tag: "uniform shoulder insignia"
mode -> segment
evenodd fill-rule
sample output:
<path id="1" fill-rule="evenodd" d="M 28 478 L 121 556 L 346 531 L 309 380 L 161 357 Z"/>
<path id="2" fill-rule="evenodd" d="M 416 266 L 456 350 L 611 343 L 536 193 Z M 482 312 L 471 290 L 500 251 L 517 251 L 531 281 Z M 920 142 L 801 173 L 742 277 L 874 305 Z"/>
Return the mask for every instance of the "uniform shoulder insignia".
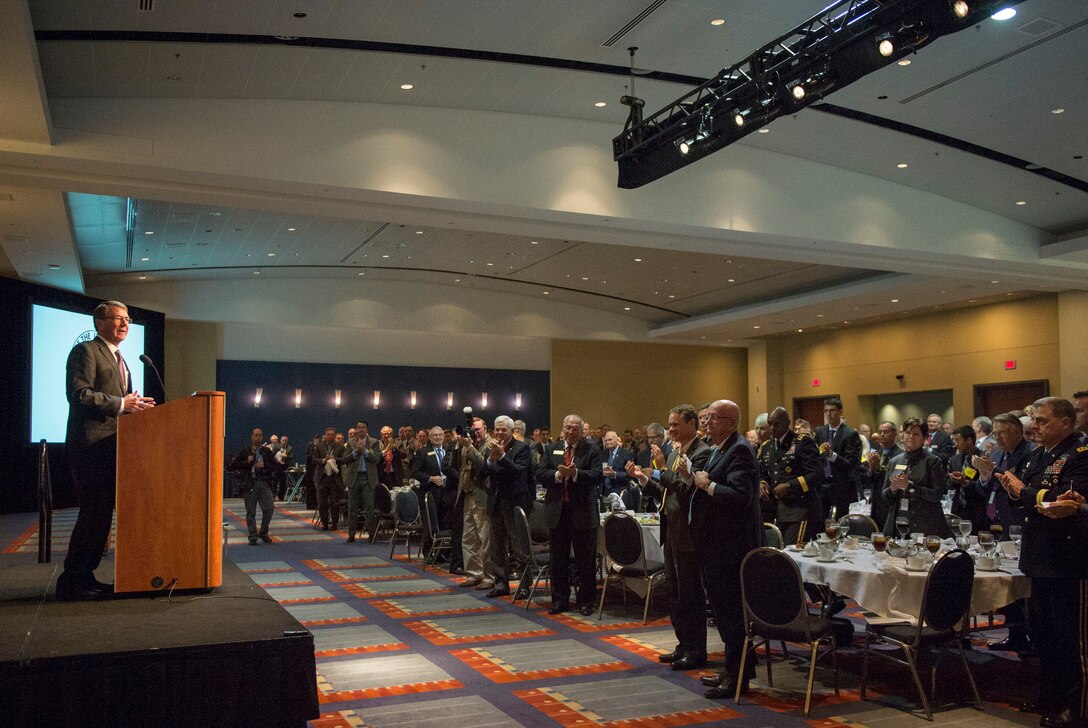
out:
<path id="1" fill-rule="evenodd" d="M 814 438 L 810 435 L 805 433 L 799 433 L 795 436 L 797 441 L 807 440 L 811 440 Z"/>
<path id="2" fill-rule="evenodd" d="M 1087 452 L 1088 452 L 1088 446 L 1079 446 L 1076 451 L 1080 453 Z"/>

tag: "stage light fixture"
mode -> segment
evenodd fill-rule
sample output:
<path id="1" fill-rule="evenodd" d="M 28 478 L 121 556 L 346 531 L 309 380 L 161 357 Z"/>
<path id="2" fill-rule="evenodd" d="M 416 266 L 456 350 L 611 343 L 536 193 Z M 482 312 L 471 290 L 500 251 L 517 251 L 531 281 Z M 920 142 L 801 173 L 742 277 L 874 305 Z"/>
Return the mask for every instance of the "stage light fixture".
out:
<path id="1" fill-rule="evenodd" d="M 302 396 L 302 392 L 301 388 L 295 388 L 295 408 L 297 409 L 301 407 Z"/>
<path id="2" fill-rule="evenodd" d="M 481 408 L 486 410 L 488 405 L 488 392 L 482 392 L 481 401 Z"/>
<path id="3" fill-rule="evenodd" d="M 454 392 L 447 392 L 447 410 L 452 410 L 453 406 L 454 398 Z"/>
<path id="4" fill-rule="evenodd" d="M 522 396 L 520 392 L 515 394 L 515 405 L 514 403 L 515 410 L 520 410 L 522 405 Z"/>
<path id="5" fill-rule="evenodd" d="M 894 33 L 887 32 L 877 36 L 877 48 L 880 55 L 886 58 L 890 57 L 895 53 L 896 47 Z"/>
<path id="6" fill-rule="evenodd" d="M 261 403 L 263 392 L 263 387 L 257 387 L 255 392 L 254 401 L 254 407 L 259 408 Z"/>
<path id="7" fill-rule="evenodd" d="M 376 411 L 380 405 L 380 398 L 381 394 L 380 390 L 373 390 L 373 407 Z"/>
<path id="8" fill-rule="evenodd" d="M 970 11 L 969 4 L 964 0 L 956 0 L 952 4 L 952 12 L 956 17 L 961 19 L 966 18 Z"/>
<path id="9" fill-rule="evenodd" d="M 334 393 L 334 408 L 339 409 L 341 405 L 342 401 L 342 390 L 336 389 Z"/>
<path id="10" fill-rule="evenodd" d="M 678 146 L 679 150 L 681 154 L 686 155 L 690 152 L 690 145 L 688 141 L 681 141 Z"/>
<path id="11" fill-rule="evenodd" d="M 791 89 L 791 95 L 794 100 L 798 101 L 802 101 L 805 97 L 806 93 L 805 86 L 800 83 L 794 85 Z"/>
<path id="12" fill-rule="evenodd" d="M 410 408 L 415 410 L 417 402 L 417 392 L 413 390 L 410 393 Z"/>

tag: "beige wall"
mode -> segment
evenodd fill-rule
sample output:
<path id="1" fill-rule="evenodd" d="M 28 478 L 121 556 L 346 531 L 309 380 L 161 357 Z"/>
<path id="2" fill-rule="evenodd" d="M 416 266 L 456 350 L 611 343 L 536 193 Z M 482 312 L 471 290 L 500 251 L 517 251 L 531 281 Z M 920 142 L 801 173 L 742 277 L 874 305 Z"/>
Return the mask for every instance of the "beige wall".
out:
<path id="1" fill-rule="evenodd" d="M 221 325 L 214 323 L 186 321 L 167 318 L 165 326 L 164 379 L 167 387 L 167 394 L 170 399 L 185 397 L 195 391 L 213 391 L 216 387 L 216 365 L 221 344 Z"/>
<path id="2" fill-rule="evenodd" d="M 1051 394 L 1068 398 L 1076 391 L 1088 390 L 1088 338 L 1085 334 L 1085 327 L 1088 320 L 1088 293 L 1071 291 L 1058 294 L 1057 298 L 1061 355 L 1060 382 L 1052 383 Z"/>
<path id="3" fill-rule="evenodd" d="M 952 389 L 954 422 L 965 425 L 974 415 L 973 385 L 1043 379 L 1049 380 L 1052 395 L 1060 392 L 1058 296 L 1046 295 L 1034 298 L 955 311 L 941 312 L 831 331 L 777 338 L 768 341 L 769 405 L 783 403 L 790 409 L 793 398 L 838 394 L 843 398 L 846 419 L 853 424 L 874 421 L 881 394 Z M 1081 323 L 1088 314 L 1088 302 L 1076 301 Z M 1005 359 L 1016 359 L 1018 368 L 1009 372 L 1003 369 Z M 812 387 L 812 379 L 821 379 L 821 387 Z M 1081 336 L 1079 332 L 1067 334 L 1067 339 Z M 896 380 L 896 374 L 904 375 L 901 383 Z M 863 403 L 870 403 L 870 409 L 863 409 Z"/>
<path id="4" fill-rule="evenodd" d="M 554 340 L 551 346 L 551 429 L 556 434 L 564 416 L 573 413 L 581 415 L 593 425 L 605 423 L 620 431 L 656 421 L 664 424 L 670 408 L 682 402 L 697 406 L 703 402 L 725 397 L 733 400 L 741 407 L 743 421 L 749 421 L 748 396 L 747 352 L 743 349 L 640 343 Z"/>

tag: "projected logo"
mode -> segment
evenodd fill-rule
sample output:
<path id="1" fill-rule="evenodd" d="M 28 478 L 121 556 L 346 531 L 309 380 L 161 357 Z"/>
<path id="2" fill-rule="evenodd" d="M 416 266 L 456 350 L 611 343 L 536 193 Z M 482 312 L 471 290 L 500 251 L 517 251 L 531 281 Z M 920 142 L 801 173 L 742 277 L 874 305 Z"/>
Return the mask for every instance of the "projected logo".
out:
<path id="1" fill-rule="evenodd" d="M 75 345 L 93 340 L 97 335 L 96 330 L 88 330 L 80 334 L 73 343 L 73 347 Z"/>

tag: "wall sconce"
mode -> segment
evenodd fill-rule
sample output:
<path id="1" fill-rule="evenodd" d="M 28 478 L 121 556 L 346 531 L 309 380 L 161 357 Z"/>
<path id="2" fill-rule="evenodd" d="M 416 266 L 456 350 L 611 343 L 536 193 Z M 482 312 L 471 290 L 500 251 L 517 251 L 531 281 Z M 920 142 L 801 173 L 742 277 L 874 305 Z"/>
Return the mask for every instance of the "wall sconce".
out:
<path id="1" fill-rule="evenodd" d="M 254 408 L 259 408 L 260 406 L 263 393 L 263 387 L 257 387 L 255 392 L 254 403 Z"/>
<path id="2" fill-rule="evenodd" d="M 295 388 L 295 407 L 296 409 L 301 407 L 302 395 L 302 388 Z"/>
<path id="3" fill-rule="evenodd" d="M 522 396 L 520 392 L 515 394 L 515 410 L 520 410 L 522 403 Z"/>
<path id="4" fill-rule="evenodd" d="M 481 409 L 486 410 L 488 405 L 488 396 L 487 392 L 482 392 L 481 401 Z"/>
<path id="5" fill-rule="evenodd" d="M 410 392 L 410 408 L 415 409 L 417 402 L 417 392 L 414 390 Z"/>
<path id="6" fill-rule="evenodd" d="M 342 389 L 336 389 L 335 392 L 334 406 L 337 410 L 340 408 L 342 400 Z"/>
<path id="7" fill-rule="evenodd" d="M 373 395 L 373 408 L 378 410 L 380 403 L 380 390 L 374 390 Z"/>
<path id="8" fill-rule="evenodd" d="M 454 392 L 447 392 L 447 410 L 452 410 L 453 406 L 454 398 Z"/>

